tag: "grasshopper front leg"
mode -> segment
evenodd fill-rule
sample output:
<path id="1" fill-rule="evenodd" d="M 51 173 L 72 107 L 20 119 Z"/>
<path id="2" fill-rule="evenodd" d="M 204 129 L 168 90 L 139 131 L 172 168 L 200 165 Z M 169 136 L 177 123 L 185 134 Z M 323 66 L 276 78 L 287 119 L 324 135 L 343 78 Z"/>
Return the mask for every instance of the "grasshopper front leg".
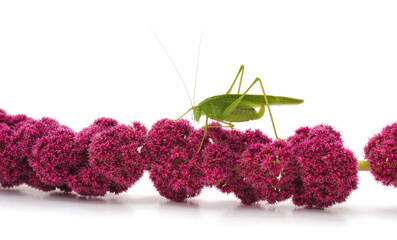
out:
<path id="1" fill-rule="evenodd" d="M 178 121 L 179 120 L 192 110 L 194 108 L 189 108 L 189 110 L 183 114 L 183 115 L 173 121 Z"/>
<path id="2" fill-rule="evenodd" d="M 204 132 L 202 140 L 200 145 L 196 153 L 199 153 L 201 149 L 205 139 L 206 133 L 207 135 L 208 125 L 208 118 L 209 120 L 208 116 L 206 116 L 206 120 L 204 128 Z"/>
<path id="3" fill-rule="evenodd" d="M 199 152 L 201 149 L 205 139 L 207 132 L 208 128 L 217 128 L 221 127 L 222 128 L 229 128 L 233 129 L 234 127 L 234 125 L 230 123 L 223 121 L 219 121 L 217 122 L 221 122 L 228 125 L 226 126 L 208 126 L 208 119 L 209 119 L 206 115 L 206 122 L 204 128 L 204 132 L 202 140 L 200 145 L 199 148 L 196 153 L 200 153 Z"/>

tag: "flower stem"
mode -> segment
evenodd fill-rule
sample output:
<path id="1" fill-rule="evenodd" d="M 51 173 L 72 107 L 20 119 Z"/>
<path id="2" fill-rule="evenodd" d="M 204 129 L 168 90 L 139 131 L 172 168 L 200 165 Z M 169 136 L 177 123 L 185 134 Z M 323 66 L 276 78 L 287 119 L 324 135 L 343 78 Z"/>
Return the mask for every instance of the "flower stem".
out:
<path id="1" fill-rule="evenodd" d="M 369 171 L 370 169 L 370 167 L 368 161 L 358 161 L 358 170 L 361 171 Z"/>

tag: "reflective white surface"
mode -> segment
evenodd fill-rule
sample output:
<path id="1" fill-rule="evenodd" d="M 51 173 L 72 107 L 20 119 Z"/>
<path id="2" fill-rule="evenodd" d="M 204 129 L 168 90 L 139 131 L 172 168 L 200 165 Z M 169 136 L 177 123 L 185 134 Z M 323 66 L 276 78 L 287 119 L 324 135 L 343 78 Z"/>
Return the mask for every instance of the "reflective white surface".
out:
<path id="1" fill-rule="evenodd" d="M 2 228 L 2 235 L 17 238 L 28 238 L 32 236 L 42 236 L 42 239 L 67 239 L 81 237 L 93 237 L 101 239 L 120 237 L 124 238 L 147 237 L 178 239 L 199 239 L 216 237 L 235 238 L 275 238 L 296 237 L 308 239 L 333 239 L 337 237 L 393 237 L 395 231 L 394 227 L 397 220 L 397 190 L 391 187 L 387 188 L 377 184 L 369 173 L 360 173 L 360 185 L 358 190 L 354 191 L 346 202 L 323 210 L 296 207 L 289 201 L 271 205 L 261 202 L 253 206 L 242 206 L 234 196 L 222 194 L 215 189 L 205 189 L 199 197 L 188 200 L 182 203 L 171 202 L 158 195 L 146 174 L 129 192 L 117 196 L 111 195 L 101 198 L 88 198 L 80 197 L 74 194 L 52 193 L 45 193 L 23 186 L 13 189 L 0 189 L 0 224 Z"/>

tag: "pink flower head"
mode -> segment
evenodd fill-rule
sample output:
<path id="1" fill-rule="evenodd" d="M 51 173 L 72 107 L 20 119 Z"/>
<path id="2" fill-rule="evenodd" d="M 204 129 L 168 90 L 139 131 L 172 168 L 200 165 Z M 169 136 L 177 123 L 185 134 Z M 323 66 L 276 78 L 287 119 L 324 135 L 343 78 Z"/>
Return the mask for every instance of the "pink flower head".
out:
<path id="1" fill-rule="evenodd" d="M 33 170 L 28 163 L 28 159 L 31 155 L 32 147 L 40 137 L 46 135 L 49 130 L 47 125 L 53 123 L 54 129 L 60 126 L 55 120 L 45 119 L 41 121 L 34 120 L 29 118 L 28 120 L 18 123 L 19 126 L 17 131 L 13 135 L 8 145 L 9 147 L 9 156 L 3 159 L 0 163 L 0 168 L 6 169 L 7 173 L 7 187 L 17 186 L 23 183 L 26 183 L 31 186 L 30 182 L 36 183 L 36 178 L 35 174 L 31 173 Z M 49 189 L 47 188 L 42 188 L 40 183 L 40 189 Z M 31 187 L 36 187 L 33 183 Z"/>
<path id="2" fill-rule="evenodd" d="M 100 118 L 96 120 L 95 120 L 93 124 L 86 128 L 85 128 L 79 132 L 76 136 L 76 145 L 78 146 L 79 150 L 83 152 L 86 151 L 87 158 L 88 156 L 88 149 L 92 139 L 95 135 L 101 133 L 101 132 L 117 126 L 118 124 L 117 120 L 116 120 L 109 118 Z"/>
<path id="3" fill-rule="evenodd" d="M 271 204 L 290 198 L 293 192 L 293 181 L 295 180 L 297 173 L 296 168 L 294 164 L 292 152 L 284 141 L 276 141 L 268 144 L 252 144 L 242 155 L 242 160 L 239 166 L 242 175 L 245 176 L 245 181 L 253 186 L 253 187 L 258 188 L 261 193 L 261 200 L 265 200 Z"/>
<path id="4" fill-rule="evenodd" d="M 253 186 L 253 185 L 246 181 L 245 176 L 243 176 L 238 168 L 236 168 L 226 176 L 226 178 L 219 183 L 216 187 L 222 192 L 227 194 L 232 193 L 240 200 L 242 204 L 247 205 L 251 205 L 261 200 L 262 196 L 261 197 L 261 192 L 259 188 Z"/>
<path id="5" fill-rule="evenodd" d="M 174 201 L 184 201 L 186 198 L 198 196 L 203 187 L 203 183 L 201 180 L 203 175 L 198 166 L 199 161 L 195 156 L 193 157 L 189 150 L 185 148 L 176 148 L 171 149 L 169 158 L 161 155 L 160 159 L 163 160 L 163 164 L 153 164 L 150 173 L 150 177 L 160 195 Z"/>
<path id="6" fill-rule="evenodd" d="M 19 114 L 17 115 L 11 116 L 11 118 L 8 124 L 12 129 L 17 130 L 21 125 L 22 124 L 27 121 L 32 119 L 23 114 Z"/>
<path id="7" fill-rule="evenodd" d="M 259 130 L 247 130 L 244 132 L 235 129 L 229 130 L 222 128 L 209 128 L 208 133 L 210 137 L 215 143 L 222 142 L 228 145 L 231 150 L 237 154 L 241 155 L 251 144 L 258 143 L 265 144 L 273 141 Z M 211 123 L 210 126 L 219 126 L 222 124 L 216 123 Z"/>
<path id="8" fill-rule="evenodd" d="M 10 115 L 9 117 L 5 110 L 1 109 L 0 110 L 0 124 L 4 124 L 7 125 L 7 122 L 9 121 Z"/>
<path id="9" fill-rule="evenodd" d="M 72 190 L 81 195 L 86 196 L 102 196 L 106 195 L 107 191 L 109 191 L 109 180 L 105 178 L 104 174 L 101 174 L 89 167 L 81 167 L 74 175 L 69 175 L 68 180 L 68 184 Z"/>
<path id="10" fill-rule="evenodd" d="M 83 129 L 77 134 L 75 139 L 76 145 L 76 151 L 77 157 L 81 158 L 81 164 L 76 171 L 70 175 L 67 179 L 67 183 L 73 191 L 85 196 L 104 196 L 110 189 L 111 180 L 107 178 L 102 174 L 96 171 L 91 167 L 90 163 L 89 154 L 88 150 L 94 136 L 106 130 L 108 130 L 118 125 L 118 123 L 116 120 L 108 118 L 100 118 L 95 120 L 93 124 L 88 127 Z"/>
<path id="11" fill-rule="evenodd" d="M 32 157 L 28 159 L 30 165 L 34 170 L 42 182 L 48 185 L 56 187 L 65 190 L 70 191 L 66 184 L 69 173 L 74 171 L 81 163 L 81 159 L 77 158 L 75 147 L 75 132 L 68 128 L 62 127 L 39 139 L 38 140 L 33 148 Z"/>
<path id="12" fill-rule="evenodd" d="M 7 115 L 6 111 L 0 109 L 0 123 L 6 124 L 8 126 L 12 129 L 15 130 L 17 130 L 19 126 L 19 124 L 31 119 L 32 118 L 29 118 L 25 115 L 21 114 L 17 115 Z"/>
<path id="13" fill-rule="evenodd" d="M 135 122 L 133 126 L 119 125 L 101 132 L 93 137 L 89 150 L 89 157 L 91 166 L 94 170 L 103 175 L 108 179 L 112 181 L 116 184 L 121 185 L 120 189 L 127 189 L 133 185 L 143 174 L 146 164 L 140 153 L 140 149 L 143 145 L 146 138 L 147 129 L 142 124 Z"/>
<path id="14" fill-rule="evenodd" d="M 5 124 L 0 123 L 0 182 L 1 186 L 6 187 L 11 187 L 22 183 L 15 175 L 20 176 L 18 175 L 23 174 L 24 169 L 22 169 L 18 166 L 14 160 L 14 156 L 15 156 L 14 152 L 16 151 L 16 146 L 12 143 L 12 139 L 15 134 L 15 131 Z"/>
<path id="15" fill-rule="evenodd" d="M 392 185 L 397 187 L 397 123 L 392 123 L 394 124 L 389 125 L 382 129 L 382 131 L 370 139 L 364 149 L 365 157 L 368 161 L 370 166 L 370 170 L 376 180 L 387 186 Z"/>
<path id="16" fill-rule="evenodd" d="M 31 187 L 46 192 L 55 190 L 56 188 L 55 186 L 47 184 L 42 181 L 41 180 L 39 176 L 37 176 L 37 175 L 33 169 L 30 169 L 27 174 L 27 178 L 25 181 L 26 184 Z M 68 192 L 71 190 L 68 188 L 67 187 L 66 192 Z"/>
<path id="17" fill-rule="evenodd" d="M 233 192 L 238 199 L 240 200 L 243 205 L 251 205 L 256 203 L 259 202 L 262 198 L 261 192 L 259 188 L 254 187 L 250 184 L 240 175 L 239 177 L 234 179 L 234 181 L 233 181 L 229 179 L 229 184 L 233 184 Z"/>
<path id="18" fill-rule="evenodd" d="M 22 165 L 26 166 L 27 170 L 27 176 L 25 182 L 28 185 L 34 188 L 44 191 L 50 191 L 55 189 L 55 187 L 42 182 L 33 169 L 29 164 L 29 160 L 32 156 L 33 146 L 36 144 L 37 140 L 52 133 L 54 131 L 61 127 L 63 127 L 56 120 L 49 118 L 44 117 L 40 120 L 28 120 L 23 123 L 18 130 L 14 141 L 18 143 L 19 155 L 23 157 Z"/>
<path id="19" fill-rule="evenodd" d="M 43 137 L 49 134 L 62 126 L 56 120 L 49 118 L 45 117 L 40 120 L 31 119 L 22 123 L 19 128 L 14 139 L 14 140 L 18 145 L 19 154 L 24 156 L 28 158 L 31 156 L 33 146 L 39 138 Z"/>
<path id="20" fill-rule="evenodd" d="M 205 186 L 211 187 L 216 186 L 225 180 L 225 179 L 230 172 L 234 171 L 235 166 L 238 161 L 238 155 L 231 151 L 228 145 L 224 143 L 220 142 L 221 143 L 215 143 L 210 145 L 202 150 L 202 167 L 204 174 L 204 179 L 203 179 Z"/>
<path id="21" fill-rule="evenodd" d="M 174 121 L 167 119 L 163 119 L 154 124 L 148 134 L 148 138 L 144 148 L 145 155 L 149 157 L 151 162 L 150 167 L 150 177 L 158 192 L 163 196 L 174 201 L 183 201 L 187 198 L 197 196 L 201 191 L 204 185 L 202 180 L 204 176 L 200 164 L 200 157 L 196 152 L 201 142 L 203 131 L 194 129 L 187 120 Z"/>
<path id="22" fill-rule="evenodd" d="M 323 208 L 331 206 L 336 203 L 344 202 L 353 190 L 357 189 L 358 177 L 358 169 L 357 160 L 351 151 L 343 147 L 343 143 L 339 132 L 335 131 L 331 126 L 323 125 L 319 125 L 312 128 L 304 127 L 297 130 L 295 135 L 289 138 L 288 141 L 296 157 L 298 172 L 298 176 L 295 182 L 295 190 L 293 196 L 293 201 L 295 205 L 319 208 Z"/>
<path id="23" fill-rule="evenodd" d="M 100 118 L 96 120 L 95 120 L 93 124 L 92 124 L 88 127 L 83 129 L 79 132 L 76 135 L 75 141 L 76 145 L 76 153 L 81 160 L 82 165 L 79 167 L 90 167 L 89 154 L 88 150 L 94 136 L 106 130 L 108 130 L 118 125 L 118 121 L 110 118 Z"/>
<path id="24" fill-rule="evenodd" d="M 216 144 L 226 144 L 231 151 L 230 156 L 227 161 L 218 166 L 220 172 L 225 174 L 222 178 L 217 187 L 221 192 L 228 193 L 232 192 L 240 199 L 243 204 L 248 205 L 252 204 L 261 200 L 262 199 L 260 188 L 247 181 L 246 176 L 242 173 L 240 168 L 242 153 L 253 144 L 259 143 L 260 144 L 266 144 L 272 141 L 259 130 L 252 131 L 251 129 L 244 132 L 237 130 L 228 130 L 220 128 L 210 128 L 209 135 L 212 141 Z M 221 149 L 215 149 L 215 147 L 209 147 L 209 150 L 214 151 L 225 151 L 223 146 Z M 219 154 L 212 153 L 212 156 L 219 156 Z M 220 162 L 219 160 L 215 159 L 214 163 Z M 216 123 L 212 123 L 212 125 L 219 125 Z"/>
<path id="25" fill-rule="evenodd" d="M 5 124 L 4 123 L 0 123 L 0 150 L 4 150 L 6 149 L 6 145 L 11 141 L 13 134 L 15 134 L 15 132 L 11 130 L 11 128 Z"/>
<path id="26" fill-rule="evenodd" d="M 168 119 L 162 119 L 154 124 L 151 129 L 148 133 L 148 138 L 143 150 L 145 154 L 149 157 L 150 163 L 161 163 L 162 160 L 158 160 L 157 156 L 162 155 L 169 155 L 172 148 L 176 146 L 190 146 L 189 138 L 190 134 L 195 130 L 188 121 L 182 119 L 176 122 L 172 120 Z"/>

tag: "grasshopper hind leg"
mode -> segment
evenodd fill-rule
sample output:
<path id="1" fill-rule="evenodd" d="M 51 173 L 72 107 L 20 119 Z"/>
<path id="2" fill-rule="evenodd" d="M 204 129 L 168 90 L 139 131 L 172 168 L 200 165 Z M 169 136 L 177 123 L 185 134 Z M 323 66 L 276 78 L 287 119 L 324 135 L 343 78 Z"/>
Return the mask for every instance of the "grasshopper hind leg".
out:
<path id="1" fill-rule="evenodd" d="M 263 95 L 265 102 L 265 104 L 268 109 L 271 120 L 272 125 L 276 139 L 281 140 L 285 140 L 278 137 L 273 118 L 269 104 L 263 85 L 262 81 L 260 78 L 256 78 L 246 91 L 237 99 L 231 104 L 226 108 L 224 110 L 221 115 L 221 119 L 225 119 L 232 114 L 232 113 L 241 102 L 243 100 L 244 96 L 246 96 L 248 91 L 258 82 L 260 84 Z M 233 84 L 231 88 L 233 87 L 234 83 L 233 81 Z M 237 77 L 235 80 L 236 81 Z"/>
<path id="2" fill-rule="evenodd" d="M 272 125 L 276 139 L 281 140 L 285 140 L 278 137 L 274 122 L 273 118 L 269 104 L 265 91 L 263 85 L 262 80 L 260 78 L 256 78 L 249 88 L 248 88 L 246 92 L 258 81 L 261 87 L 261 91 L 262 90 L 265 101 L 267 107 L 269 112 L 269 117 L 270 115 Z"/>
<path id="3" fill-rule="evenodd" d="M 244 73 L 244 65 L 241 65 L 241 66 L 237 74 L 237 75 L 228 91 L 227 90 L 226 94 L 230 94 L 239 76 L 240 76 L 239 87 L 238 85 L 238 90 L 237 94 L 239 94 L 240 93 L 241 85 Z"/>

